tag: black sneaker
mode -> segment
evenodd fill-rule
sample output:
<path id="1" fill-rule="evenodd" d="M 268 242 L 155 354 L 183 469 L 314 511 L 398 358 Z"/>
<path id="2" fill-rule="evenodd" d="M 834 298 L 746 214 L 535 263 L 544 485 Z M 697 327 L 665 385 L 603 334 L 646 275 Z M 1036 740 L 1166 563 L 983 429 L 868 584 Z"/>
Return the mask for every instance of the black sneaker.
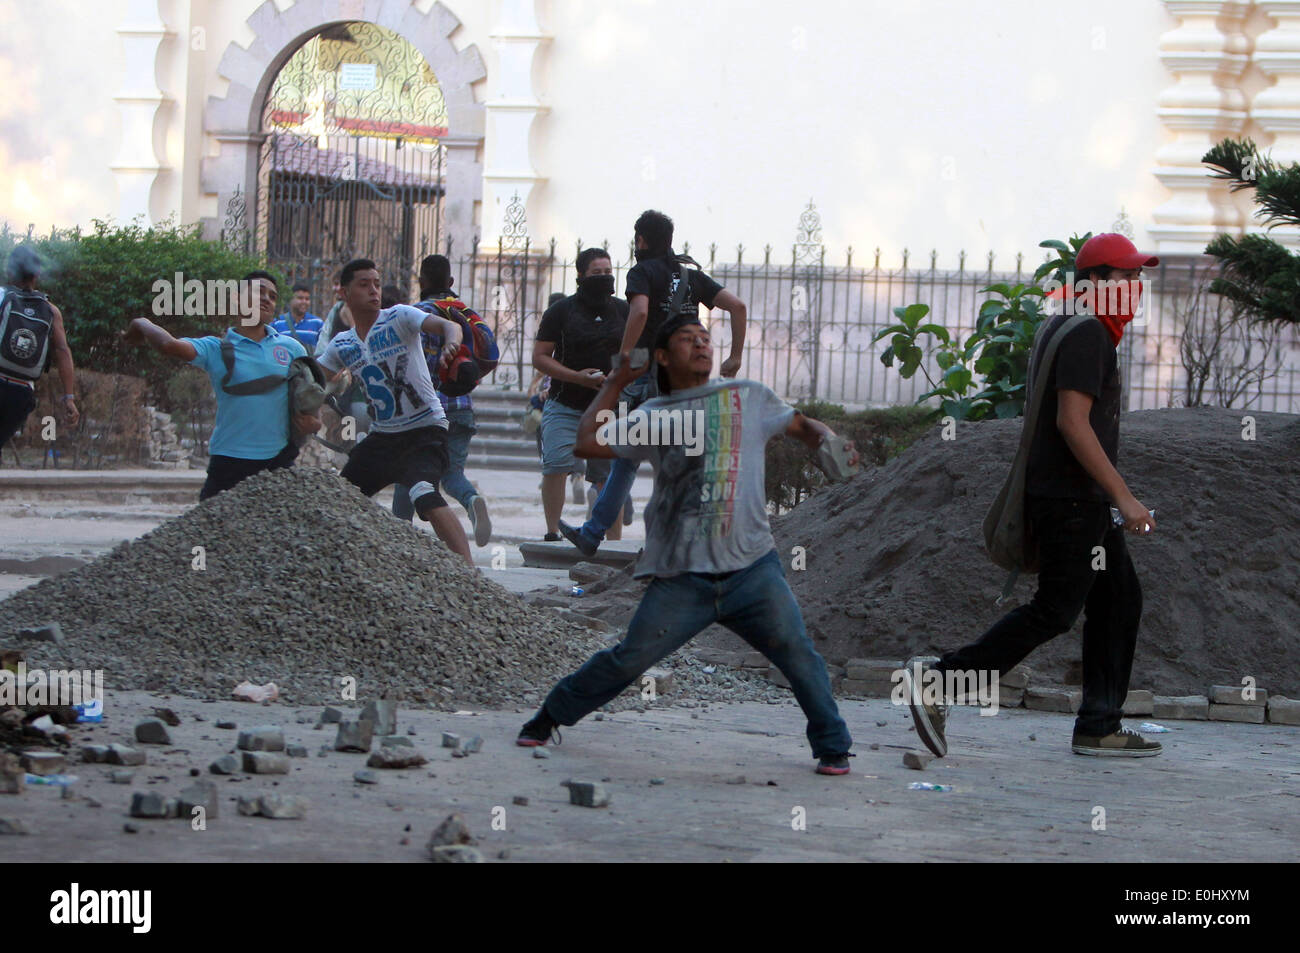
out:
<path id="1" fill-rule="evenodd" d="M 544 707 L 534 717 L 523 726 L 516 740 L 517 746 L 534 747 L 544 746 L 553 738 L 556 745 L 561 743 L 561 737 L 558 724 L 549 716 Z"/>
<path id="2" fill-rule="evenodd" d="M 599 547 L 599 543 L 594 543 L 582 533 L 580 529 L 576 529 L 561 520 L 558 525 L 561 534 L 569 541 L 585 556 L 590 558 L 595 555 Z"/>
<path id="3" fill-rule="evenodd" d="M 557 533 L 552 533 L 548 532 L 543 536 L 543 541 L 550 542 L 558 542 L 563 538 Z"/>
<path id="4" fill-rule="evenodd" d="M 850 773 L 849 758 L 853 756 L 849 753 L 840 753 L 842 754 L 828 755 L 820 758 L 815 772 L 823 775 L 845 775 Z"/>

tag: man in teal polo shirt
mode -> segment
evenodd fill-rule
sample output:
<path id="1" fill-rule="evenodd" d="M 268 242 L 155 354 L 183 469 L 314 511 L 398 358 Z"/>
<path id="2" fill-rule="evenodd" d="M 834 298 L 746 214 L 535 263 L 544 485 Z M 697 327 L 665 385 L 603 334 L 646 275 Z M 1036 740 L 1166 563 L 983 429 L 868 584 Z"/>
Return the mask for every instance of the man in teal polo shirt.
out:
<path id="1" fill-rule="evenodd" d="M 200 500 L 204 500 L 261 471 L 289 467 L 297 456 L 298 448 L 290 438 L 288 385 L 257 394 L 229 395 L 223 386 L 227 371 L 221 353 L 222 340 L 232 343 L 234 351 L 234 368 L 228 386 L 267 376 L 287 376 L 293 359 L 307 355 L 304 347 L 290 336 L 272 329 L 278 297 L 275 278 L 265 271 L 253 271 L 243 281 L 252 282 L 255 304 L 253 314 L 241 315 L 235 325 L 227 328 L 223 337 L 177 338 L 145 317 L 133 320 L 124 336 L 127 345 L 147 345 L 168 356 L 189 363 L 209 373 L 217 403 L 216 423 L 209 443 L 210 461 Z M 291 425 L 298 434 L 315 432 L 320 426 L 319 416 L 299 414 Z"/>

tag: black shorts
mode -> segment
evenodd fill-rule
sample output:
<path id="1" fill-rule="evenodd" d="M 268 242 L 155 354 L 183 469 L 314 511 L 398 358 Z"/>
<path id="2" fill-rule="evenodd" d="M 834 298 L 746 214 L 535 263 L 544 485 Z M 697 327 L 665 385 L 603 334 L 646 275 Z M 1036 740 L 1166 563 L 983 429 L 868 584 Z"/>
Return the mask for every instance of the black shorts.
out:
<path id="1" fill-rule="evenodd" d="M 365 496 L 372 496 L 389 485 L 400 484 L 409 488 L 415 510 L 422 515 L 430 509 L 448 506 L 437 488 L 449 466 L 448 443 L 448 430 L 437 426 L 428 426 L 396 433 L 386 433 L 372 430 L 351 451 L 340 476 L 358 487 Z"/>
<path id="2" fill-rule="evenodd" d="M 292 465 L 298 454 L 298 447 L 291 443 L 273 458 L 260 460 L 246 459 L 220 455 L 214 455 L 210 457 L 206 480 L 200 492 L 200 501 L 205 500 L 236 485 L 243 480 L 261 471 L 286 468 Z"/>
<path id="3" fill-rule="evenodd" d="M 0 449 L 4 446 L 9 440 L 22 430 L 26 420 L 36 405 L 35 393 L 32 387 L 6 380 L 0 380 Z"/>

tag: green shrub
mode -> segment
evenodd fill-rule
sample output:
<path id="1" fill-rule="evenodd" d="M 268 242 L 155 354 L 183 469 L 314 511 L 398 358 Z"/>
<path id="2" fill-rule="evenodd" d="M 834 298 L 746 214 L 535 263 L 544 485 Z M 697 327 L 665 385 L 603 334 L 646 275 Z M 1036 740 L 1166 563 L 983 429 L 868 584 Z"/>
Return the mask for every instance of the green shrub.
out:
<path id="1" fill-rule="evenodd" d="M 931 426 L 937 415 L 931 408 L 907 405 L 850 412 L 840 405 L 819 401 L 795 404 L 800 412 L 827 425 L 838 434 L 854 441 L 861 455 L 864 466 L 878 466 L 900 453 Z M 803 444 L 788 438 L 769 441 L 766 452 L 765 485 L 768 502 L 774 506 L 776 512 L 792 508 L 826 482 L 826 478 L 812 461 L 812 455 Z"/>

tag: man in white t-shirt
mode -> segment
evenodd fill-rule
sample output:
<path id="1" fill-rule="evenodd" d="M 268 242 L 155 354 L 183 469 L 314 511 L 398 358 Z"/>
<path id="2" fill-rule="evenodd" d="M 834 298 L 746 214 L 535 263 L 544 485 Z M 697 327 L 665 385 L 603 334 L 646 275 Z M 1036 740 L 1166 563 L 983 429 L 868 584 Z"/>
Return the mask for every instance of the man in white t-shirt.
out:
<path id="1" fill-rule="evenodd" d="M 373 260 L 357 259 L 346 264 L 340 276 L 344 299 L 355 325 L 334 337 L 319 358 L 320 365 L 335 376 L 346 370 L 363 386 L 371 422 L 369 434 L 350 451 L 342 475 L 369 497 L 394 483 L 406 486 L 417 515 L 431 523 L 437 535 L 472 567 L 473 562 L 464 530 L 437 488 L 448 465 L 448 424 L 428 369 L 422 345 L 421 332 L 441 335 L 446 343 L 441 360 L 446 364 L 458 353 L 462 335 L 458 324 L 403 304 L 381 310 L 381 278 Z"/>

